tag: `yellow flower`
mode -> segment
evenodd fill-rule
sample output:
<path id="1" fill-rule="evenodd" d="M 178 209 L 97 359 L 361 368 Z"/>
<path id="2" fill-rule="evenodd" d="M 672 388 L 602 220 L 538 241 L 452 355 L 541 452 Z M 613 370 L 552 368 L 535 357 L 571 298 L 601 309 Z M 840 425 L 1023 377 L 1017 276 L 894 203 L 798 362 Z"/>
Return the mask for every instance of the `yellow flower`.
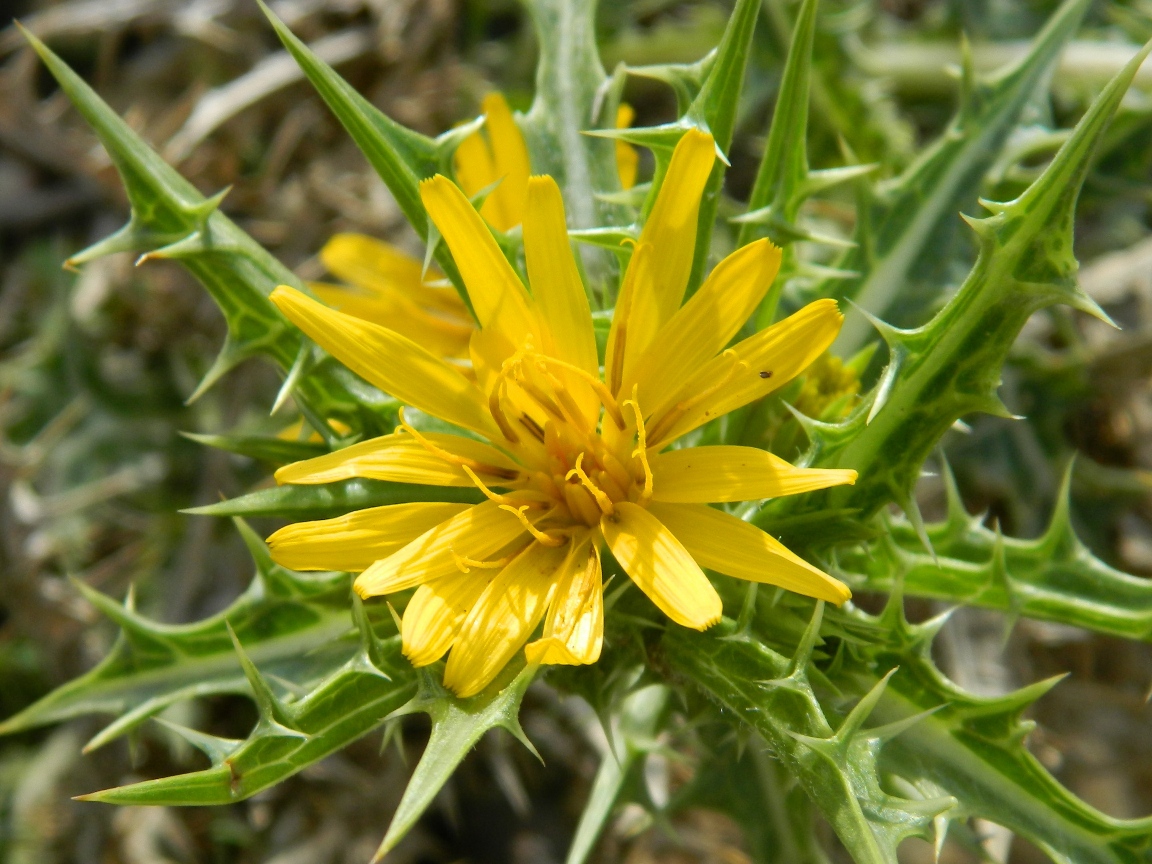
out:
<path id="1" fill-rule="evenodd" d="M 833 301 L 817 301 L 776 325 L 725 348 L 762 299 L 779 267 L 780 251 L 765 239 L 742 247 L 719 264 L 692 299 L 682 303 L 692 261 L 700 199 L 716 153 L 711 136 L 692 129 L 681 140 L 626 271 L 609 335 L 605 368 L 600 369 L 587 297 L 569 243 L 560 191 L 550 176 L 531 177 L 525 201 L 524 242 L 529 292 L 462 191 L 441 175 L 421 184 L 422 199 L 460 268 L 480 324 L 470 343 L 474 382 L 414 341 L 383 327 L 336 312 L 287 287 L 276 288 L 271 298 L 290 320 L 349 368 L 403 402 L 476 436 L 417 431 L 402 416 L 397 432 L 278 470 L 281 483 L 323 483 L 355 476 L 443 486 L 477 486 L 487 498 L 482 504 L 414 503 L 371 508 L 334 519 L 288 526 L 269 538 L 274 559 L 291 568 L 360 571 L 354 589 L 365 598 L 417 587 L 402 616 L 403 651 L 415 666 L 430 664 L 450 651 L 443 682 L 462 697 L 478 693 L 544 623 L 540 637 L 525 647 L 529 663 L 586 664 L 599 659 L 604 628 L 600 551 L 605 546 L 640 589 L 675 623 L 702 630 L 721 620 L 721 600 L 701 567 L 840 603 L 851 595 L 844 585 L 795 555 L 767 533 L 709 504 L 777 497 L 855 481 L 855 471 L 796 468 L 765 450 L 738 446 L 668 447 L 682 435 L 781 386 L 808 366 L 833 341 L 842 319 Z"/>
<path id="2" fill-rule="evenodd" d="M 474 320 L 458 294 L 434 267 L 425 272 L 421 262 L 388 243 L 357 233 L 334 234 L 319 254 L 327 270 L 346 284 L 310 283 L 311 291 L 332 308 L 394 330 L 447 359 L 468 361 L 468 343 L 474 328 Z M 480 211 L 492 226 L 504 231 L 522 223 L 530 170 L 526 143 L 502 94 L 490 93 L 483 102 L 488 138 L 478 131 L 463 141 L 456 152 L 454 165 L 458 181 L 469 197 L 502 178 L 501 182 L 486 199 Z M 639 158 L 635 148 L 625 142 L 616 142 L 616 160 L 623 189 L 634 186 Z M 630 105 L 620 104 L 616 120 L 617 129 L 629 126 L 634 113 Z"/>
<path id="3" fill-rule="evenodd" d="M 454 169 L 459 186 L 470 197 L 499 181 L 481 206 L 480 213 L 493 227 L 501 231 L 508 231 L 523 221 L 530 171 L 529 153 L 523 136 L 503 95 L 494 91 L 483 98 L 481 107 L 485 118 L 484 128 L 465 138 L 457 148 L 454 159 Z"/>
<path id="4" fill-rule="evenodd" d="M 617 140 L 615 150 L 617 168 L 622 189 L 627 190 L 631 189 L 635 184 L 638 169 L 639 153 L 635 147 L 627 142 Z M 629 128 L 634 118 L 634 109 L 628 103 L 621 103 L 617 110 L 615 125 L 617 129 Z"/>
<path id="5" fill-rule="evenodd" d="M 312 282 L 309 287 L 325 303 L 349 315 L 387 327 L 422 345 L 442 357 L 467 359 L 469 339 L 474 329 L 473 318 L 456 290 L 434 268 L 424 275 L 422 262 L 387 243 L 362 234 L 344 233 L 333 236 L 320 252 L 320 257 L 327 270 L 348 286 Z"/>

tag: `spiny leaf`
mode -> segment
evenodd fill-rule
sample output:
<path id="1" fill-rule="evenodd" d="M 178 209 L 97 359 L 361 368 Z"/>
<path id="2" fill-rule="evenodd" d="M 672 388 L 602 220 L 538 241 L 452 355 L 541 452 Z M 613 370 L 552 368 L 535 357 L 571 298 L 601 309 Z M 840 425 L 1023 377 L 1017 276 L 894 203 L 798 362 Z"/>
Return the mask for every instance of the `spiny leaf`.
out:
<path id="1" fill-rule="evenodd" d="M 857 864 L 895 864 L 897 844 L 907 836 L 927 836 L 935 811 L 918 803 L 895 798 L 881 790 L 879 769 L 875 763 L 875 748 L 861 739 L 854 739 L 846 749 L 845 761 L 829 758 L 820 742 L 834 740 L 835 733 L 811 687 L 801 681 L 790 687 L 765 686 L 761 682 L 785 679 L 790 662 L 753 638 L 720 640 L 710 633 L 696 634 L 679 627 L 667 630 L 663 644 L 675 669 L 701 686 L 706 692 L 750 725 L 764 738 L 774 756 L 783 763 L 822 812 Z"/>
<path id="2" fill-rule="evenodd" d="M 119 717 L 89 743 L 88 750 L 102 745 L 177 702 L 203 695 L 246 692 L 248 687 L 229 634 L 229 624 L 255 661 L 272 676 L 304 685 L 317 682 L 355 653 L 355 642 L 340 638 L 349 632 L 347 605 L 349 577 L 345 574 L 299 575 L 273 564 L 263 543 L 241 523 L 242 532 L 256 561 L 257 571 L 247 591 L 221 613 L 194 624 L 172 625 L 150 621 L 81 583 L 76 583 L 86 597 L 122 627 L 122 634 L 107 657 L 99 665 L 0 724 L 0 734 L 12 733 L 90 713 L 113 713 Z"/>
<path id="3" fill-rule="evenodd" d="M 173 258 L 202 283 L 223 312 L 229 329 L 225 345 L 193 399 L 238 363 L 261 353 L 287 371 L 300 351 L 301 336 L 268 301 L 267 296 L 278 283 L 306 289 L 296 276 L 229 220 L 218 209 L 223 193 L 206 199 L 158 155 L 56 55 L 27 30 L 22 32 L 79 112 L 97 134 L 122 178 L 133 212 L 127 225 L 115 234 L 69 260 L 72 267 L 113 252 L 137 251 L 147 253 L 144 258 Z M 300 384 L 299 397 L 321 417 L 342 419 L 360 427 L 363 410 L 392 405 L 389 400 L 336 364 L 327 364 Z"/>
<path id="4" fill-rule="evenodd" d="M 781 81 L 763 155 L 746 210 L 750 214 L 770 208 L 776 218 L 786 224 L 795 223 L 808 174 L 807 145 L 807 128 L 814 35 L 819 0 L 805 0 L 798 14 Z M 743 246 L 760 237 L 771 236 L 778 245 L 791 238 L 777 237 L 769 224 L 743 221 L 736 244 Z"/>
<path id="5" fill-rule="evenodd" d="M 394 636 L 383 643 L 389 666 L 386 675 L 375 665 L 362 648 L 295 704 L 278 700 L 272 705 L 265 705 L 260 721 L 247 739 L 230 750 L 222 760 L 208 769 L 124 786 L 82 796 L 82 800 L 129 805 L 159 805 L 174 806 L 223 804 L 242 800 L 282 780 L 381 726 L 387 717 L 413 695 L 414 683 L 411 668 L 400 654 L 400 636 Z M 267 703 L 267 693 L 259 699 Z"/>
<path id="6" fill-rule="evenodd" d="M 419 674 L 420 692 L 407 704 L 398 709 L 397 714 L 420 712 L 428 713 L 432 720 L 432 732 L 424 753 L 412 776 L 374 859 L 378 862 L 402 839 L 433 800 L 457 766 L 488 730 L 502 727 L 535 752 L 520 726 L 518 716 L 520 703 L 537 670 L 536 666 L 525 666 L 513 678 L 507 670 L 482 693 L 467 699 L 458 699 L 447 691 L 427 671 Z"/>
<path id="7" fill-rule="evenodd" d="M 957 208 L 976 198 L 978 187 L 1061 48 L 1073 34 L 1088 5 L 1088 0 L 1066 0 L 1034 40 L 1028 54 L 1013 67 L 1003 70 L 987 82 L 970 82 L 971 97 L 962 103 L 949 128 L 896 179 L 882 185 L 864 202 L 859 218 L 857 248 L 847 251 L 835 265 L 839 269 L 859 272 L 859 278 L 819 282 L 811 289 L 812 296 L 847 297 L 880 317 L 890 317 L 894 300 L 906 290 L 911 272 L 936 248 L 940 230 L 949 230 Z M 871 336 L 871 329 L 861 315 L 850 313 L 836 345 L 837 351 L 846 356 L 855 353 Z"/>
<path id="8" fill-rule="evenodd" d="M 667 687 L 657 684 L 641 688 L 627 695 L 606 722 L 614 729 L 609 745 L 609 751 L 602 754 L 602 759 L 567 855 L 565 864 L 583 864 L 591 854 L 617 802 L 621 792 L 641 757 L 652 749 L 653 743 L 657 741 L 660 725 L 670 693 Z"/>
<path id="9" fill-rule="evenodd" d="M 267 436 L 245 435 L 213 435 L 183 432 L 183 436 L 200 444 L 266 462 L 279 466 L 325 454 L 329 449 L 322 444 Z"/>
<path id="10" fill-rule="evenodd" d="M 834 431 L 814 430 L 812 462 L 820 467 L 853 467 L 861 474 L 856 486 L 771 503 L 756 518 L 764 526 L 776 515 L 855 509 L 866 518 L 891 501 L 907 501 L 925 459 L 957 419 L 974 412 L 1008 413 L 996 393 L 1005 356 L 1031 313 L 1060 302 L 1091 313 L 1099 309 L 1076 285 L 1072 238 L 1076 200 L 1094 149 L 1139 67 L 1152 47 L 1152 42 L 1139 52 L 1099 95 L 1045 172 L 1016 201 L 992 205 L 993 216 L 971 221 L 981 245 L 976 264 L 954 298 L 926 325 L 914 331 L 892 330 L 888 337 L 900 365 L 883 406 L 868 420 L 866 403 Z"/>
<path id="11" fill-rule="evenodd" d="M 686 119 L 710 132 L 722 154 L 727 154 L 732 141 L 749 52 L 761 3 L 757 0 L 737 0 L 702 87 L 686 114 Z M 725 158 L 716 160 L 701 199 L 693 267 L 687 290 L 690 295 L 699 286 L 709 263 L 708 254 L 727 163 Z"/>
<path id="12" fill-rule="evenodd" d="M 427 486 L 358 478 L 320 485 L 299 485 L 289 484 L 260 490 L 226 501 L 187 509 L 183 512 L 196 515 L 236 517 L 274 516 L 299 520 L 328 518 L 364 508 L 416 501 L 439 501 L 477 503 L 483 500 L 480 492 L 472 488 Z"/>
<path id="13" fill-rule="evenodd" d="M 430 220 L 419 196 L 419 182 L 439 172 L 446 171 L 459 140 L 459 134 L 449 134 L 441 139 L 433 140 L 412 131 L 390 119 L 358 93 L 343 78 L 296 37 L 268 6 L 257 0 L 280 40 L 391 192 L 411 225 L 421 237 L 429 241 Z M 435 244 L 435 258 L 442 271 L 456 286 L 466 304 L 469 300 L 447 244 Z"/>
<path id="14" fill-rule="evenodd" d="M 1048 851 L 1056 861 L 1095 864 L 1128 864 L 1149 860 L 1152 820 L 1118 820 L 1103 816 L 1061 787 L 1027 750 L 1023 741 L 1030 726 L 1019 719 L 1022 712 L 1056 682 L 1047 680 L 1002 698 L 971 696 L 943 677 L 931 662 L 930 641 L 940 622 L 896 627 L 855 610 L 831 610 L 828 625 L 850 642 L 837 663 L 824 668 L 830 683 L 858 700 L 845 706 L 796 689 L 759 687 L 756 682 L 778 677 L 787 670 L 787 659 L 754 638 L 727 640 L 670 628 L 663 643 L 673 667 L 759 731 L 833 825 L 855 859 L 894 861 L 894 843 L 912 833 L 930 837 L 936 819 L 973 816 L 994 820 Z M 762 634 L 774 642 L 784 637 L 778 630 L 787 617 L 777 608 L 756 618 Z M 904 789 L 932 790 L 934 794 L 918 799 L 894 798 L 877 785 L 882 775 Z M 835 734 L 828 719 L 851 707 Z M 850 790 L 859 795 L 859 808 L 843 798 Z M 899 668 L 882 687 L 882 673 Z M 813 774 L 821 765 L 827 776 Z"/>
<path id="15" fill-rule="evenodd" d="M 925 554 L 912 526 L 903 519 L 882 513 L 883 531 L 881 538 L 864 546 L 844 548 L 837 553 L 837 568 L 851 584 L 865 590 L 890 591 L 898 579 L 907 594 L 990 608 L 1079 627 L 1126 638 L 1152 641 L 1152 581 L 1112 569 L 1078 541 L 1067 516 L 1071 472 L 1066 474 L 1051 523 L 1044 535 L 1034 540 L 1008 539 L 965 511 L 949 469 L 945 466 L 950 513 L 946 520 L 925 526 L 937 558 Z"/>

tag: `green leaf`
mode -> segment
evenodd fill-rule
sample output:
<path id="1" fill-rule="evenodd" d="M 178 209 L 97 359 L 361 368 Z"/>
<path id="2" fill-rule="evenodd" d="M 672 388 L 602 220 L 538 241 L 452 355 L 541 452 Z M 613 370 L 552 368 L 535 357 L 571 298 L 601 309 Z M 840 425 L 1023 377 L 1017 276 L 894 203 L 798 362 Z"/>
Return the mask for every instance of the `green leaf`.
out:
<path id="1" fill-rule="evenodd" d="M 808 175 L 807 143 L 813 45 L 819 0 L 805 0 L 797 17 L 768 133 L 768 137 L 747 207 L 748 215 L 769 210 L 774 219 L 785 225 L 793 225 L 797 217 Z M 788 234 L 770 230 L 773 223 L 766 221 L 755 221 L 745 218 L 742 223 L 737 243 L 740 247 L 761 237 L 769 236 L 779 245 L 792 240 Z"/>
<path id="2" fill-rule="evenodd" d="M 582 230 L 626 223 L 628 209 L 599 195 L 620 191 L 614 144 L 585 132 L 614 129 L 619 90 L 610 93 L 597 47 L 595 23 L 596 3 L 579 0 L 531 0 L 527 4 L 536 33 L 539 52 L 533 106 L 519 119 L 531 156 L 533 173 L 552 175 L 562 190 L 569 227 Z M 592 286 L 607 284 L 615 271 L 615 261 L 609 256 L 586 249 L 582 257 Z"/>
<path id="3" fill-rule="evenodd" d="M 935 555 L 927 554 L 914 527 L 905 519 L 882 512 L 883 534 L 870 544 L 838 550 L 835 570 L 859 590 L 890 592 L 901 588 L 907 594 L 1001 610 L 1010 614 L 1058 622 L 1116 636 L 1152 641 L 1152 580 L 1123 573 L 1100 561 L 1077 537 L 1071 525 L 1069 500 L 1071 469 L 1066 473 L 1053 517 L 1046 532 L 1034 541 L 1009 538 L 983 524 L 982 518 L 966 513 L 950 470 L 945 466 L 949 516 L 943 521 L 924 528 Z"/>
<path id="4" fill-rule="evenodd" d="M 146 252 L 140 261 L 165 258 L 177 261 L 204 285 L 222 311 L 228 326 L 227 339 L 216 361 L 189 400 L 194 400 L 239 362 L 262 353 L 287 372 L 300 354 L 301 336 L 266 298 L 279 283 L 306 290 L 300 280 L 218 210 L 224 193 L 206 199 L 158 155 L 56 55 L 27 30 L 22 32 L 79 112 L 97 134 L 122 178 L 133 213 L 127 225 L 115 234 L 71 258 L 68 265 L 77 266 L 105 255 L 121 252 Z M 299 384 L 297 396 L 318 416 L 343 420 L 360 429 L 365 409 L 387 412 L 393 403 L 338 364 L 322 364 Z"/>
<path id="5" fill-rule="evenodd" d="M 1032 725 L 1019 718 L 1023 711 L 1057 682 L 1045 681 L 1003 697 L 985 698 L 968 694 L 943 677 L 931 662 L 931 642 L 946 618 L 911 626 L 904 618 L 898 597 L 878 619 L 857 611 L 833 611 L 824 629 L 844 642 L 815 692 L 802 665 L 787 660 L 751 635 L 732 639 L 670 627 L 663 640 L 670 663 L 760 733 L 824 814 L 857 862 L 894 861 L 899 836 L 945 831 L 950 820 L 974 817 L 995 821 L 1037 845 L 1062 864 L 1129 864 L 1149 860 L 1152 820 L 1118 820 L 1102 815 L 1060 786 L 1025 748 L 1024 740 Z M 758 626 L 780 638 L 780 607 L 759 614 Z M 899 799 L 882 789 L 901 790 Z"/>
<path id="6" fill-rule="evenodd" d="M 450 132 L 436 141 L 406 128 L 387 117 L 354 89 L 333 69 L 313 53 L 261 0 L 257 0 L 282 43 L 388 188 L 417 234 L 434 248 L 434 256 L 443 273 L 453 282 L 465 303 L 472 307 L 447 244 L 433 242 L 432 226 L 419 195 L 419 181 L 446 171 L 461 136 Z"/>
<path id="7" fill-rule="evenodd" d="M 359 478 L 319 485 L 300 485 L 288 484 L 260 490 L 218 503 L 188 509 L 182 512 L 194 515 L 236 517 L 272 516 L 295 520 L 330 518 L 364 508 L 416 501 L 437 501 L 478 503 L 484 499 L 476 488 L 425 486 Z"/>
<path id="8" fill-rule="evenodd" d="M 912 331 L 897 330 L 875 321 L 889 345 L 890 364 L 869 398 L 845 423 L 834 426 L 805 421 L 812 444 L 811 462 L 820 467 L 852 467 L 860 473 L 857 485 L 770 503 L 755 518 L 761 526 L 807 514 L 855 510 L 864 518 L 895 500 L 915 523 L 918 517 L 911 494 L 922 464 L 954 422 L 967 414 L 982 412 L 1011 416 L 996 394 L 1004 360 L 1018 333 L 1033 312 L 1059 302 L 1102 317 L 1099 307 L 1076 285 L 1072 235 L 1076 201 L 1095 148 L 1135 74 L 1152 47 L 1150 42 L 1116 76 L 1094 102 L 1043 174 L 1014 202 L 985 204 L 994 215 L 970 222 L 981 244 L 976 264 L 954 297 L 927 325 Z"/>
<path id="9" fill-rule="evenodd" d="M 839 269 L 860 273 L 856 278 L 820 281 L 813 286 L 811 295 L 850 298 L 860 307 L 880 317 L 890 316 L 917 268 L 938 249 L 940 232 L 952 230 L 957 210 L 975 199 L 984 175 L 992 165 L 1027 104 L 1043 81 L 1061 49 L 1074 33 L 1088 5 L 1087 0 L 1066 0 L 1035 38 L 1029 51 L 1018 63 L 983 82 L 973 80 L 967 68 L 961 105 L 949 128 L 896 179 L 881 185 L 862 202 L 858 216 L 857 247 L 844 253 L 835 266 Z M 873 335 L 868 320 L 858 313 L 850 311 L 835 348 L 843 357 L 855 354 Z"/>
<path id="10" fill-rule="evenodd" d="M 736 4 L 701 89 L 687 112 L 686 119 L 711 132 L 720 151 L 726 155 L 732 142 L 750 47 L 761 4 L 760 0 L 737 0 Z M 718 158 L 707 182 L 701 201 L 693 266 L 687 289 L 690 295 L 700 285 L 709 262 L 708 255 L 727 164 Z"/>
<path id="11" fill-rule="evenodd" d="M 511 666 L 481 693 L 467 699 L 458 699 L 441 686 L 437 677 L 426 671 L 419 672 L 420 691 L 409 703 L 398 710 L 396 715 L 419 712 L 428 713 L 432 720 L 432 731 L 424 753 L 410 780 L 386 834 L 373 860 L 379 861 L 400 842 L 430 804 L 457 766 L 488 730 L 502 728 L 511 733 L 535 754 L 535 750 L 520 727 L 518 713 L 521 701 L 538 668 L 526 665 L 512 678 Z"/>
<path id="12" fill-rule="evenodd" d="M 244 435 L 212 435 L 182 432 L 183 436 L 200 444 L 265 462 L 278 466 L 315 457 L 330 451 L 322 444 L 296 440 L 286 440 L 280 437 Z"/>
<path id="13" fill-rule="evenodd" d="M 625 785 L 644 755 L 654 748 L 670 693 L 664 685 L 654 684 L 636 690 L 622 699 L 618 710 L 609 717 L 606 725 L 613 730 L 608 752 L 604 753 L 566 858 L 566 864 L 584 864 L 592 853 Z"/>
<path id="14" fill-rule="evenodd" d="M 826 715 L 808 680 L 808 655 L 820 625 L 819 605 L 796 656 L 790 661 L 748 635 L 739 635 L 729 620 L 709 633 L 699 634 L 678 627 L 667 630 L 663 643 L 673 666 L 758 732 L 764 739 L 774 757 L 783 763 L 824 815 L 857 864 L 896 864 L 896 847 L 907 836 L 927 836 L 936 815 L 951 806 L 951 801 L 913 801 L 894 797 L 883 790 L 875 746 L 858 731 L 853 714 L 836 730 Z M 874 689 L 860 708 L 865 717 L 872 707 Z M 882 685 L 874 678 L 873 687 Z"/>
<path id="15" fill-rule="evenodd" d="M 340 638 L 349 632 L 347 613 L 350 577 L 341 573 L 301 575 L 273 563 L 262 541 L 242 521 L 237 523 L 257 566 L 250 587 L 226 609 L 211 617 L 193 624 L 169 625 L 148 620 L 134 611 L 130 598 L 124 606 L 78 581 L 74 583 L 88 601 L 121 627 L 121 634 L 108 656 L 92 670 L 59 688 L 1 724 L 0 734 L 12 733 L 90 713 L 113 713 L 119 717 L 88 744 L 90 750 L 124 733 L 176 702 L 209 694 L 245 692 L 248 688 L 229 633 L 229 626 L 247 646 L 252 658 L 278 679 L 305 685 L 318 681 L 348 659 L 356 649 L 354 643 Z"/>
<path id="16" fill-rule="evenodd" d="M 254 730 L 244 742 L 227 741 L 196 733 L 185 737 L 206 752 L 213 764 L 208 769 L 119 787 L 81 796 L 81 800 L 127 805 L 154 805 L 177 806 L 223 804 L 242 800 L 282 780 L 379 727 L 389 715 L 411 697 L 415 687 L 411 668 L 400 654 L 400 636 L 379 640 L 357 600 L 352 607 L 361 633 L 360 649 L 300 700 L 290 702 L 279 696 L 236 637 L 236 650 L 261 716 Z"/>

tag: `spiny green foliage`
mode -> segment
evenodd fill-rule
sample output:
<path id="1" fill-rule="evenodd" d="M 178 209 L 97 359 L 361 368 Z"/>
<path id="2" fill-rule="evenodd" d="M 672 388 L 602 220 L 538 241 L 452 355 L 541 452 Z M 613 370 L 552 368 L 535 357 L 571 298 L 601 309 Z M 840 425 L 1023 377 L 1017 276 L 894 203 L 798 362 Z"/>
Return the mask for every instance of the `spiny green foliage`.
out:
<path id="1" fill-rule="evenodd" d="M 974 203 L 982 181 L 1059 52 L 1074 33 L 1089 4 L 1084 0 L 1066 0 L 1033 42 L 1030 52 L 1016 64 L 985 82 L 976 78 L 969 61 L 963 64 L 959 111 L 945 132 L 898 177 L 873 188 L 865 187 L 857 213 L 856 246 L 844 253 L 835 265 L 838 270 L 858 275 L 819 281 L 811 290 L 813 296 L 831 296 L 851 299 L 865 310 L 886 319 L 901 312 L 893 302 L 898 296 L 907 302 L 912 271 L 933 255 L 943 236 L 955 225 L 957 209 Z M 850 313 L 837 343 L 843 354 L 850 356 L 871 338 L 871 325 L 863 315 Z M 903 317 L 895 323 L 905 326 L 911 322 Z"/>
<path id="2" fill-rule="evenodd" d="M 1050 531 L 1037 541 L 1008 540 L 965 513 L 953 488 L 948 520 L 923 527 L 914 503 L 914 485 L 924 462 L 956 420 L 978 410 L 1006 413 L 996 393 L 1005 356 L 1030 314 L 1056 302 L 1099 314 L 1076 285 L 1071 228 L 1077 196 L 1097 145 L 1148 48 L 1106 87 L 1043 174 L 1014 201 L 986 205 L 993 215 L 971 222 L 981 246 L 973 271 L 947 305 L 922 328 L 902 331 L 875 321 L 890 350 L 886 370 L 855 412 L 839 425 L 804 420 L 812 465 L 858 469 L 858 485 L 766 504 L 749 516 L 866 587 L 893 594 L 882 616 L 747 593 L 740 619 L 701 635 L 631 612 L 609 611 L 611 649 L 584 681 L 611 682 L 592 698 L 610 740 L 567 861 L 584 862 L 617 803 L 635 796 L 635 774 L 674 712 L 699 707 L 700 740 L 715 751 L 678 803 L 705 802 L 728 811 L 747 829 L 759 860 L 821 860 L 810 817 L 818 810 L 857 862 L 891 864 L 902 839 L 919 835 L 942 843 L 950 825 L 976 816 L 999 822 L 1063 862 L 1152 862 L 1152 822 L 1109 820 L 1061 788 L 1027 751 L 1021 713 L 1055 682 L 1043 682 L 996 700 L 974 697 L 945 679 L 931 662 L 930 645 L 944 618 L 912 627 L 903 617 L 902 590 L 1147 639 L 1152 609 L 1145 584 L 1098 562 L 1074 539 L 1064 498 Z M 516 716 L 536 668 L 511 668 L 482 694 L 460 701 L 443 690 L 434 671 L 414 672 L 403 658 L 391 619 L 349 600 L 347 574 L 299 575 L 273 565 L 262 543 L 240 524 L 258 567 L 249 591 L 221 614 L 195 625 L 161 626 L 81 585 L 80 590 L 123 629 L 121 639 L 102 665 L 3 724 L 8 733 L 98 710 L 118 716 L 90 745 L 104 743 L 179 701 L 208 693 L 246 692 L 256 701 L 260 720 L 244 742 L 175 729 L 210 758 L 209 769 L 94 793 L 89 800 L 137 804 L 222 804 L 252 795 L 389 721 L 419 710 L 432 716 L 432 736 L 378 852 L 382 857 L 405 835 L 482 734 L 501 727 L 528 744 Z M 803 225 L 802 203 L 835 183 L 854 179 L 862 188 L 855 243 L 829 271 L 812 268 L 790 249 L 783 276 L 817 277 L 812 293 L 855 299 L 876 315 L 887 315 L 956 208 L 970 200 L 1088 4 L 1065 1 L 1018 65 L 983 84 L 966 71 L 960 112 L 946 134 L 892 182 L 870 183 L 868 166 L 809 170 L 806 132 L 818 2 L 801 4 L 763 158 L 737 235 L 739 245 L 767 235 L 783 244 L 822 239 Z M 541 49 L 535 102 L 521 121 L 536 170 L 554 174 L 564 190 L 574 236 L 610 249 L 638 233 L 677 141 L 692 125 L 710 130 L 723 153 L 731 145 L 760 3 L 738 0 L 718 49 L 696 63 L 604 72 L 595 46 L 594 4 L 567 0 L 533 0 L 529 5 Z M 50 50 L 30 36 L 33 46 L 106 146 L 128 190 L 133 216 L 124 230 L 72 259 L 75 265 L 119 250 L 175 259 L 201 280 L 225 312 L 230 338 L 201 390 L 246 356 L 265 354 L 286 373 L 281 399 L 294 398 L 324 444 L 221 435 L 196 440 L 276 465 L 389 429 L 396 405 L 303 341 L 265 298 L 274 285 L 301 283 L 218 211 L 220 196 L 207 200 L 165 164 Z M 462 289 L 450 252 L 435 234 L 417 194 L 420 179 L 450 170 L 454 149 L 475 123 L 431 139 L 405 129 L 374 108 L 265 9 L 277 35 L 387 186 L 443 271 Z M 474 500 L 475 493 L 359 480 L 267 489 L 194 511 L 201 515 L 318 518 L 402 500 Z M 655 77 L 673 86 L 680 110 L 674 123 L 626 130 L 610 129 L 627 74 Z M 652 182 L 620 195 L 611 138 L 650 147 L 656 162 Z M 727 165 L 717 160 L 701 209 L 692 285 L 705 273 Z M 610 301 L 614 269 L 593 254 L 583 259 L 593 295 Z M 875 339 L 858 317 L 844 332 L 845 352 Z M 771 323 L 780 294 L 774 291 L 754 325 Z M 498 237 L 513 262 L 519 258 L 519 235 Z M 723 788 L 756 780 L 755 794 L 723 794 Z M 353 426 L 347 439 L 331 431 L 330 418 Z M 884 512 L 895 501 L 909 516 L 902 521 Z M 730 432 L 721 425 L 704 433 L 724 442 Z"/>
<path id="3" fill-rule="evenodd" d="M 945 470 L 948 510 L 946 520 L 925 526 L 925 533 L 935 554 L 928 555 L 914 527 L 905 520 L 882 513 L 883 526 L 876 541 L 837 551 L 836 568 L 855 587 L 888 592 L 900 584 L 910 594 L 1001 610 L 1012 615 L 1059 622 L 1117 636 L 1148 641 L 1152 638 L 1152 581 L 1124 573 L 1100 561 L 1075 535 L 1070 514 L 1070 465 L 1059 495 L 1056 509 L 1044 535 L 1030 541 L 1008 538 L 965 510 L 950 469 Z"/>
<path id="4" fill-rule="evenodd" d="M 768 505 L 758 517 L 768 525 L 785 512 L 792 518 L 820 510 L 832 515 L 852 512 L 868 518 L 888 502 L 899 502 L 915 523 L 920 519 L 911 493 L 924 461 L 954 421 L 977 411 L 1012 416 L 997 394 L 1003 361 L 1025 322 L 1036 311 L 1059 302 L 1104 318 L 1096 304 L 1076 285 L 1072 239 L 1075 204 L 1094 149 L 1132 79 L 1150 49 L 1148 45 L 1132 59 L 1100 95 L 1044 173 L 1017 199 L 1008 203 L 983 202 L 994 215 L 969 221 L 981 245 L 976 265 L 950 302 L 927 324 L 915 330 L 898 330 L 876 320 L 890 354 L 887 368 L 867 401 L 846 421 L 838 426 L 810 423 L 807 429 L 812 440 L 811 463 L 823 467 L 852 465 L 861 475 L 856 486 Z"/>
<path id="5" fill-rule="evenodd" d="M 236 522 L 257 567 L 249 589 L 229 607 L 211 618 L 190 625 L 164 625 L 145 619 L 133 610 L 131 594 L 124 606 L 78 581 L 74 584 L 93 605 L 120 627 L 121 636 L 104 662 L 3 723 L 0 731 L 10 733 L 91 713 L 113 713 L 119 717 L 89 743 L 90 750 L 126 732 L 175 703 L 198 696 L 249 690 L 229 632 L 251 647 L 251 655 L 277 679 L 307 687 L 324 677 L 332 664 L 342 664 L 354 651 L 354 643 L 344 638 L 352 626 L 348 613 L 349 580 L 346 574 L 300 575 L 273 563 L 264 544 L 246 524 Z"/>

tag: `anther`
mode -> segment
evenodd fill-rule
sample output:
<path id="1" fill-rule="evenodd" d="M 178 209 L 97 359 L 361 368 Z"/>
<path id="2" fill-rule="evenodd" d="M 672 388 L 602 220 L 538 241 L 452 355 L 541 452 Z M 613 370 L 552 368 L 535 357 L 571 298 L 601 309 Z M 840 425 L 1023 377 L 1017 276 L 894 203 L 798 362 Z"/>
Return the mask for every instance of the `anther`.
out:
<path id="1" fill-rule="evenodd" d="M 596 376 L 579 367 L 561 360 L 545 355 L 536 355 L 538 361 L 565 369 L 579 376 L 591 386 L 618 428 L 623 429 L 625 425 L 622 413 L 616 400 L 607 386 Z"/>

